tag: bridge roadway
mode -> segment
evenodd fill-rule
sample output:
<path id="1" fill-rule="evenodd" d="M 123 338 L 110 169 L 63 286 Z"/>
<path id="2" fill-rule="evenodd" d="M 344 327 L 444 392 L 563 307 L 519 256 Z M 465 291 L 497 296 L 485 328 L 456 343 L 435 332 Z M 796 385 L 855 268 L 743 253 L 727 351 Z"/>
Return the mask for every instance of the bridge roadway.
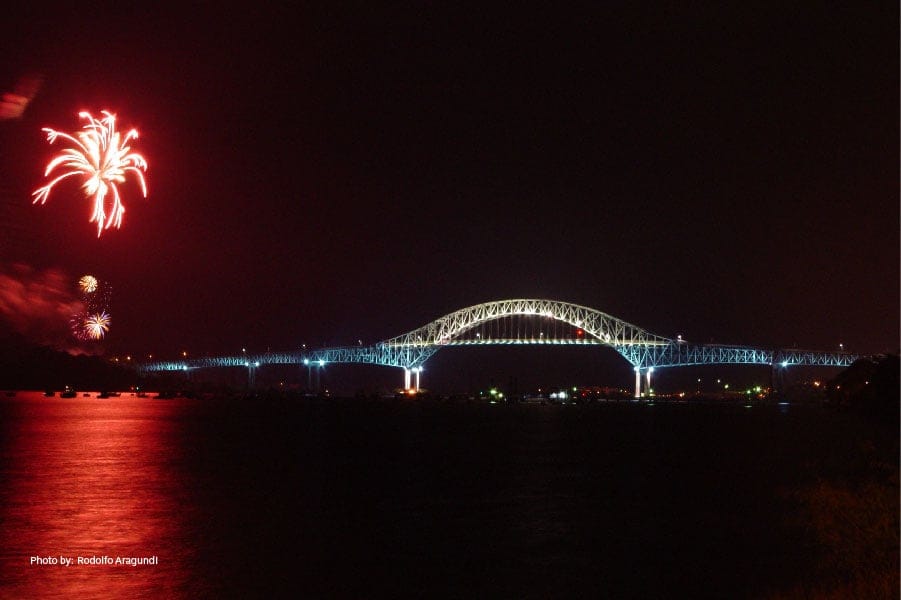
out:
<path id="1" fill-rule="evenodd" d="M 332 363 L 361 363 L 403 368 L 405 376 L 405 389 L 411 389 L 411 375 L 415 376 L 415 389 L 419 389 L 424 363 L 441 348 L 457 346 L 549 345 L 597 345 L 612 347 L 633 366 L 635 373 L 635 398 L 641 397 L 642 378 L 650 391 L 651 373 L 657 368 L 710 364 L 756 364 L 786 367 L 797 365 L 847 367 L 860 357 L 851 353 L 782 349 L 777 350 L 735 345 L 694 344 L 657 335 L 594 309 L 565 302 L 536 299 L 517 299 L 491 302 L 460 309 L 405 334 L 367 346 L 331 347 L 298 352 L 232 355 L 146 363 L 137 366 L 142 372 L 185 371 L 201 368 L 242 367 L 252 370 L 262 366 L 280 364 L 304 365 L 311 368 Z M 578 337 L 538 332 L 521 325 L 526 321 L 562 322 L 578 331 Z M 498 336 L 499 325 L 493 331 L 489 325 L 502 320 L 505 330 Z"/>

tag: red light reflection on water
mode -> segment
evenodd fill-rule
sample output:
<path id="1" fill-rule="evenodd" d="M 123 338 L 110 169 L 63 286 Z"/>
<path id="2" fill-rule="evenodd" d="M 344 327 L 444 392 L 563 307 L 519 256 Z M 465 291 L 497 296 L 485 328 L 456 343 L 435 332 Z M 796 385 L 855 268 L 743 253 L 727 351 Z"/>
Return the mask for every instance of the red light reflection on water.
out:
<path id="1" fill-rule="evenodd" d="M 0 447 L 0 475 L 5 481 L 0 492 L 0 539 L 4 540 L 0 554 L 0 597 L 80 598 L 89 597 L 142 597 L 151 592 L 154 597 L 186 596 L 187 567 L 192 563 L 193 545 L 189 542 L 191 513 L 190 503 L 184 502 L 184 482 L 178 471 L 180 449 L 173 434 L 176 421 L 171 418 L 172 406 L 137 398 L 44 398 L 40 393 L 21 393 L 5 402 Z M 158 565 L 78 564 L 77 558 L 103 557 L 158 557 Z M 34 556 L 56 560 L 59 564 L 34 564 Z M 63 566 L 61 556 L 72 560 L 70 567 Z"/>

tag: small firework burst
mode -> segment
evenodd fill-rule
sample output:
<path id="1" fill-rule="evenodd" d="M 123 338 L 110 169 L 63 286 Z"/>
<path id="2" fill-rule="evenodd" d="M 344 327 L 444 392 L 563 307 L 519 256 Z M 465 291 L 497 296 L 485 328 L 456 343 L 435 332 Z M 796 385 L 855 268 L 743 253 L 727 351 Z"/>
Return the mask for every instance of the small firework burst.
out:
<path id="1" fill-rule="evenodd" d="M 96 291 L 98 287 L 98 280 L 94 276 L 90 275 L 85 275 L 80 278 L 78 283 L 80 288 L 82 292 L 86 294 L 90 294 Z"/>
<path id="2" fill-rule="evenodd" d="M 109 329 L 109 325 L 111 320 L 109 315 L 105 312 L 88 315 L 85 319 L 83 326 L 86 338 L 97 340 L 102 339 Z"/>

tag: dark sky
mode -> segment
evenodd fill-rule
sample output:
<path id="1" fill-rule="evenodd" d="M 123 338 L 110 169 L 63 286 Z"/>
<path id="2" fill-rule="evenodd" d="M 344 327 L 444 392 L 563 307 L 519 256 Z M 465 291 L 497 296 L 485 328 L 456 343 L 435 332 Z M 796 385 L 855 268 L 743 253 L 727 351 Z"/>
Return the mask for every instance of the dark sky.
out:
<path id="1" fill-rule="evenodd" d="M 0 122 L 5 265 L 18 262 L 80 275 L 89 271 L 113 284 L 113 326 L 106 342 L 109 352 L 203 354 L 371 342 L 403 333 L 458 308 L 500 298 L 543 297 L 591 306 L 660 334 L 698 341 L 832 349 L 840 343 L 861 352 L 897 351 L 899 331 L 899 100 L 897 3 L 789 7 L 781 3 L 732 8 L 590 3 L 588 8 L 529 10 L 515 4 L 358 6 L 279 9 L 253 6 L 167 9 L 127 2 L 104 12 L 73 4 L 64 10 L 4 9 L 0 83 L 10 89 L 26 72 L 41 72 L 44 85 L 21 119 Z M 134 184 L 124 186 L 125 223 L 97 238 L 88 203 L 74 182 L 54 189 L 46 206 L 31 206 L 29 193 L 43 183 L 42 169 L 53 152 L 39 128 L 77 129 L 78 110 L 117 112 L 121 128 L 137 127 L 142 135 L 134 147 L 149 160 L 147 200 Z"/>

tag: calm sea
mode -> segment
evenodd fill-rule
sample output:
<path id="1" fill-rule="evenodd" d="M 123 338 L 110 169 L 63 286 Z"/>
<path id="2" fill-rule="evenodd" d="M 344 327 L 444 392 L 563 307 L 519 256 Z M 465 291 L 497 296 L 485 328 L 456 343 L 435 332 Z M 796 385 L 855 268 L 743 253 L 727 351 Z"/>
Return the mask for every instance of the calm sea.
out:
<path id="1" fill-rule="evenodd" d="M 584 406 L 517 406 L 351 401 L 235 401 L 80 397 L 69 399 L 21 392 L 0 402 L 0 598 L 398 597 L 760 597 L 812 574 L 810 546 L 793 524 L 785 492 L 846 467 L 847 455 L 858 452 L 865 426 L 846 415 L 816 407 L 607 404 Z M 116 559 L 150 559 L 149 564 L 115 564 Z"/>

